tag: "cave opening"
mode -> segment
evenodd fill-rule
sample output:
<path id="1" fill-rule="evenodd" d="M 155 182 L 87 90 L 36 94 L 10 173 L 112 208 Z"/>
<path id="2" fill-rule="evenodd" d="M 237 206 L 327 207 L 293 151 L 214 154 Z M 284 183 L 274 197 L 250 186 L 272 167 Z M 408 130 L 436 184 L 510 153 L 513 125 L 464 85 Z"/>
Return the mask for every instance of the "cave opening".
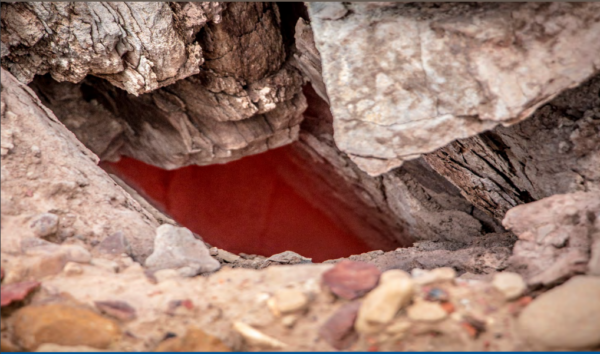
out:
<path id="1" fill-rule="evenodd" d="M 160 210 L 201 237 L 211 245 L 232 252 L 268 256 L 289 250 L 310 258 L 317 262 L 358 254 L 378 249 L 389 250 L 389 246 L 364 239 L 366 234 L 357 234 L 357 227 L 347 220 L 360 221 L 352 208 L 341 206 L 335 198 L 322 192 L 329 189 L 311 169 L 294 144 L 246 157 L 229 163 L 204 166 L 189 166 L 173 170 L 165 170 L 124 156 L 119 162 L 102 162 L 104 168 L 124 180 Z"/>

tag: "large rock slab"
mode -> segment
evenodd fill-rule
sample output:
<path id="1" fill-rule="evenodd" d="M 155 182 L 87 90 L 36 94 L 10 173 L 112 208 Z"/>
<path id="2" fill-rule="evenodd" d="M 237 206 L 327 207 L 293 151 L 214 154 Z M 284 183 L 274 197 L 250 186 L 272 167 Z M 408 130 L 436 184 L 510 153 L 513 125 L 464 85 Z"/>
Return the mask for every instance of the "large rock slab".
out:
<path id="1" fill-rule="evenodd" d="M 312 3 L 308 5 L 317 48 L 321 55 L 323 76 L 334 117 L 335 143 L 362 169 L 372 175 L 378 175 L 422 154 L 433 151 L 457 139 L 472 136 L 501 124 L 510 125 L 525 119 L 539 107 L 567 88 L 577 85 L 593 75 L 600 64 L 600 43 L 596 38 L 600 28 L 600 5 L 592 3 L 462 4 L 368 4 Z"/>

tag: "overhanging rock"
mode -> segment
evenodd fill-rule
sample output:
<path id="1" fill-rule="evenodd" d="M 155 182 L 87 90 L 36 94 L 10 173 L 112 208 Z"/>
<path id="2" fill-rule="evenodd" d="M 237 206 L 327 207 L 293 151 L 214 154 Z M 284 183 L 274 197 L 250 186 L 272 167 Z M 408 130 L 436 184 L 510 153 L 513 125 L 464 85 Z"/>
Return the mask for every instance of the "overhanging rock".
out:
<path id="1" fill-rule="evenodd" d="M 334 116 L 335 142 L 362 169 L 372 175 L 379 175 L 401 165 L 405 161 L 442 147 L 456 139 L 472 136 L 501 124 L 507 126 L 523 120 L 563 90 L 576 86 L 597 72 L 600 65 L 600 5 L 593 3 L 575 3 L 415 4 L 373 3 L 369 4 L 311 3 L 308 6 L 317 47 L 321 55 L 324 80 Z"/>

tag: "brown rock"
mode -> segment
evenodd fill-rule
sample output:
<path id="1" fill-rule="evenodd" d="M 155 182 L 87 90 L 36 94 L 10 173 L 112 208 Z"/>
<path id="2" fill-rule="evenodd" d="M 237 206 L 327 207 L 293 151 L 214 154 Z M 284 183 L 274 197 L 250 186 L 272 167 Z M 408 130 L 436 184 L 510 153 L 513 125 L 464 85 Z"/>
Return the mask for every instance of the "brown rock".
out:
<path id="1" fill-rule="evenodd" d="M 319 330 L 319 335 L 333 347 L 338 350 L 342 350 L 346 349 L 355 342 L 359 335 L 354 330 L 354 323 L 361 305 L 361 302 L 353 302 L 343 306 L 335 312 Z"/>
<path id="2" fill-rule="evenodd" d="M 381 272 L 376 266 L 367 263 L 345 260 L 336 264 L 335 267 L 323 274 L 323 281 L 330 289 L 333 293 L 340 297 L 351 300 L 360 297 L 375 287 L 378 283 Z"/>
<path id="3" fill-rule="evenodd" d="M 13 302 L 23 300 L 29 294 L 40 286 L 40 283 L 35 281 L 29 281 L 25 282 L 3 285 L 1 289 L 1 306 L 3 307 L 8 305 Z"/>
<path id="4" fill-rule="evenodd" d="M 224 344 L 221 340 L 213 336 L 207 334 L 203 331 L 194 327 L 190 327 L 185 335 L 181 337 L 170 338 L 160 343 L 155 350 L 157 352 L 202 352 L 206 351 L 211 352 L 227 352 L 232 350 Z"/>
<path id="5" fill-rule="evenodd" d="M 13 316 L 14 337 L 21 346 L 30 351 L 45 343 L 53 343 L 68 346 L 83 345 L 101 349 L 109 347 L 112 343 L 120 338 L 121 332 L 117 324 L 111 320 L 105 318 L 87 309 L 61 304 L 45 304 L 28 306 L 18 310 Z"/>
<path id="6" fill-rule="evenodd" d="M 132 320 L 136 318 L 136 310 L 131 306 L 127 303 L 123 301 L 96 301 L 94 304 L 100 311 L 110 316 L 123 321 L 128 321 Z"/>

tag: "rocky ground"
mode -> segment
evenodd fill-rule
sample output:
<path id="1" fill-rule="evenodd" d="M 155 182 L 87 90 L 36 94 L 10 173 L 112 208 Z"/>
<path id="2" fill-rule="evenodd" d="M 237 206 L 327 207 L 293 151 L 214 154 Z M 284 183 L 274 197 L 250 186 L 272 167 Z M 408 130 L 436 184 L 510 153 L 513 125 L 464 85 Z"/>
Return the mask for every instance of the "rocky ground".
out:
<path id="1" fill-rule="evenodd" d="M 315 4 L 307 9 L 272 3 L 91 4 L 77 3 L 2 3 L 1 188 L 1 351 L 427 351 L 600 350 L 600 112 L 596 4 L 469 4 L 461 5 Z M 98 167 L 99 161 L 128 156 L 167 168 L 234 160 L 292 142 L 306 157 L 306 168 L 328 181 L 326 198 L 355 211 L 346 221 L 363 220 L 365 233 L 390 237 L 388 244 L 411 244 L 388 252 L 376 251 L 318 263 L 291 250 L 269 256 L 232 253 L 212 246 L 159 211 L 123 181 Z M 370 48 L 395 50 L 410 63 L 411 70 L 390 67 L 384 54 L 373 56 Z M 379 102 L 386 115 L 358 114 Z M 392 76 L 418 73 L 408 78 L 373 74 L 376 64 Z M 94 22 L 97 30 L 72 34 L 73 28 L 84 28 Z M 489 29 L 481 33 L 469 18 Z M 456 56 L 451 62 L 437 50 Z M 501 123 L 505 126 L 476 135 Z M 57 43 L 70 48 L 60 52 Z"/>

